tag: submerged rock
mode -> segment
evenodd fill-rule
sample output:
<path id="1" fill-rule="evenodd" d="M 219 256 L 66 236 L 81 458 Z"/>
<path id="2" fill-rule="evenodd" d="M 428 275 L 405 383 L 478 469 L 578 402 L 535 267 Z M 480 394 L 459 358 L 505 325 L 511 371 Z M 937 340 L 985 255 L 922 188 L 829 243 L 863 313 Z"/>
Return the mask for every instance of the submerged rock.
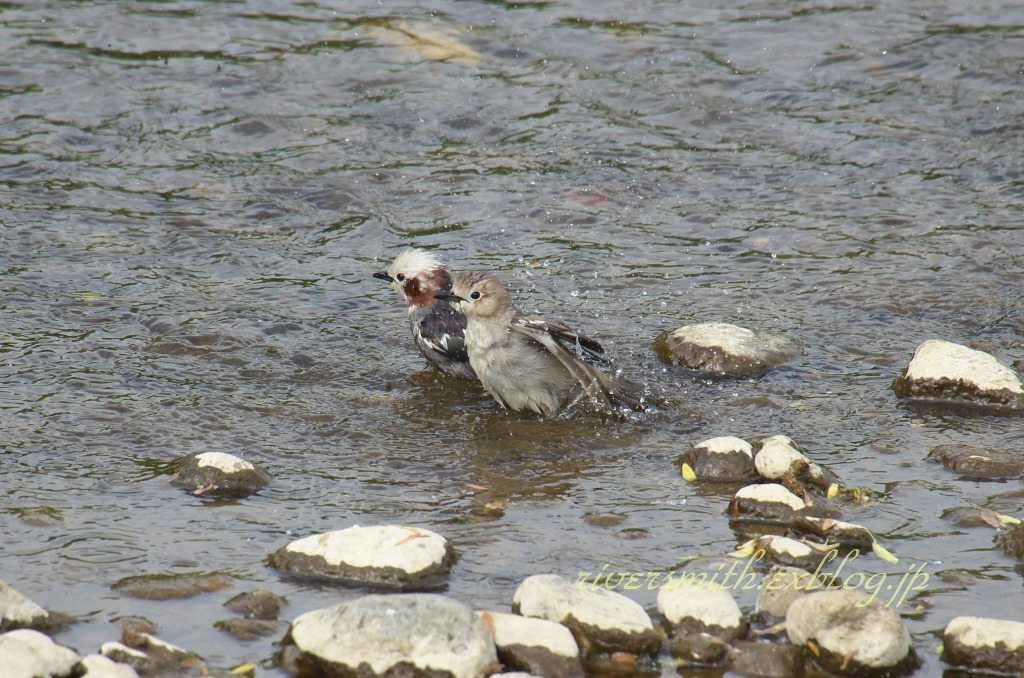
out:
<path id="1" fill-rule="evenodd" d="M 508 668 L 526 672 L 547 678 L 583 678 L 583 671 L 579 649 L 575 639 L 567 627 L 549 620 L 496 612 L 481 612 L 480 616 L 492 633 L 500 661 Z"/>
<path id="2" fill-rule="evenodd" d="M 51 613 L 0 580 L 0 632 L 25 628 L 49 632 L 56 630 L 70 623 L 71 618 L 59 613 Z"/>
<path id="3" fill-rule="evenodd" d="M 738 490 L 729 504 L 727 511 L 732 520 L 770 523 L 788 525 L 797 513 L 807 507 L 806 502 L 782 485 L 773 483 L 748 485 Z"/>
<path id="4" fill-rule="evenodd" d="M 946 444 L 933 447 L 928 455 L 929 459 L 941 462 L 944 467 L 958 473 L 967 478 L 979 480 L 999 480 L 1020 477 L 1024 472 L 1024 456 L 999 449 L 977 447 L 964 444 Z"/>
<path id="5" fill-rule="evenodd" d="M 1024 385 L 1014 370 L 1001 364 L 990 354 L 950 342 L 939 340 L 929 340 L 922 343 L 916 350 L 913 358 L 902 376 L 894 381 L 892 388 L 899 398 L 922 398 L 961 401 L 977 404 L 1001 406 L 1016 409 L 1024 408 Z"/>
<path id="6" fill-rule="evenodd" d="M 286 603 L 285 599 L 264 588 L 257 589 L 237 595 L 224 603 L 223 607 L 250 618 L 269 620 L 277 619 L 279 612 Z"/>
<path id="7" fill-rule="evenodd" d="M 279 630 L 283 622 L 276 620 L 272 620 L 249 618 L 234 618 L 215 622 L 214 627 L 242 641 L 252 640 L 276 634 Z"/>
<path id="8" fill-rule="evenodd" d="M 692 471 L 697 481 L 753 481 L 759 478 L 753 459 L 752 446 L 746 441 L 736 437 L 724 436 L 706 440 L 697 444 L 679 459 L 678 463 L 687 465 Z"/>
<path id="9" fill-rule="evenodd" d="M 795 646 L 804 647 L 813 642 L 813 658 L 827 671 L 844 676 L 902 675 L 914 669 L 917 663 L 908 630 L 897 612 L 862 592 L 850 590 L 831 590 L 812 593 L 798 598 L 789 607 L 786 619 L 787 636 Z"/>
<path id="10" fill-rule="evenodd" d="M 271 475 L 261 467 L 236 456 L 218 452 L 206 452 L 189 455 L 176 462 L 177 470 L 170 480 L 171 484 L 184 488 L 192 494 L 199 496 L 226 498 L 241 498 L 251 495 L 270 483 Z"/>
<path id="11" fill-rule="evenodd" d="M 654 341 L 655 352 L 663 362 L 718 375 L 738 377 L 762 374 L 787 361 L 799 354 L 799 347 L 791 341 L 765 332 L 752 330 L 726 323 L 705 323 L 685 326 L 662 334 Z"/>
<path id="12" fill-rule="evenodd" d="M 228 588 L 233 584 L 230 576 L 218 574 L 189 573 L 191 574 L 161 574 L 132 576 L 124 578 L 113 584 L 111 588 L 127 596 L 150 600 L 170 600 L 190 598 L 205 593 L 218 591 Z"/>
<path id="13" fill-rule="evenodd" d="M 574 583 L 552 574 L 530 576 L 520 584 L 514 596 L 513 611 L 525 616 L 542 618 L 563 624 L 569 628 L 577 639 L 589 668 L 595 659 L 594 655 L 610 655 L 619 652 L 651 657 L 657 653 L 661 640 L 649 615 L 639 604 L 624 596 L 606 589 L 590 590 L 581 588 Z"/>
<path id="14" fill-rule="evenodd" d="M 997 619 L 961 616 L 950 621 L 943 632 L 943 658 L 948 664 L 984 672 L 996 672 L 1007 675 L 1020 675 L 1024 664 L 1024 623 Z"/>
<path id="15" fill-rule="evenodd" d="M 408 526 L 386 525 L 366 527 L 355 526 L 342 530 L 313 535 L 293 542 L 273 553 L 268 559 L 269 564 L 280 571 L 292 576 L 331 580 L 347 584 L 368 585 L 401 589 L 419 589 L 435 587 L 441 584 L 450 571 L 455 559 L 454 552 L 445 538 L 429 530 Z"/>
<path id="16" fill-rule="evenodd" d="M 81 666 L 79 656 L 73 651 L 55 643 L 47 636 L 37 631 L 29 629 L 19 629 L 0 634 L 0 665 L 3 669 L 3 678 L 76 678 L 85 674 L 85 669 Z"/>
<path id="17" fill-rule="evenodd" d="M 730 593 L 725 589 L 684 587 L 686 588 L 662 589 L 657 598 L 658 609 L 672 630 L 673 635 L 707 633 L 726 641 L 730 641 L 742 636 L 746 630 L 747 624 L 737 604 Z"/>
<path id="18" fill-rule="evenodd" d="M 760 678 L 789 678 L 803 675 L 804 653 L 800 648 L 761 642 L 738 641 L 733 644 L 730 667 L 732 673 Z"/>
<path id="19" fill-rule="evenodd" d="M 706 633 L 675 635 L 668 643 L 668 649 L 671 656 L 682 663 L 682 667 L 715 667 L 723 664 L 729 654 L 729 645 L 719 637 Z"/>
<path id="20" fill-rule="evenodd" d="M 482 620 L 465 605 L 439 594 L 400 594 L 369 595 L 333 607 L 311 611 L 296 618 L 282 642 L 284 648 L 283 663 L 285 670 L 294 675 L 328 678 L 356 676 L 371 678 L 375 676 L 449 676 L 453 678 L 477 678 L 491 673 L 499 667 L 494 643 L 490 632 Z"/>

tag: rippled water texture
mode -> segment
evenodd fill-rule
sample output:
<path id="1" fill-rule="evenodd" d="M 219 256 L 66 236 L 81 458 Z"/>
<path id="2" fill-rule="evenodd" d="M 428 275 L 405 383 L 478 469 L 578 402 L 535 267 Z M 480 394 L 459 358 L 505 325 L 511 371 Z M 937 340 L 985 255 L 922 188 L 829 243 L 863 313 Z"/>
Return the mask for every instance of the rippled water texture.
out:
<path id="1" fill-rule="evenodd" d="M 262 559 L 292 538 L 349 525 L 400 522 L 430 527 L 454 541 L 461 554 L 448 594 L 475 606 L 506 609 L 521 578 L 542 571 L 574 576 L 607 562 L 619 570 L 662 570 L 731 551 L 737 543 L 723 512 L 728 494 L 684 484 L 672 459 L 705 436 L 789 434 L 844 480 L 878 493 L 872 503 L 844 517 L 872 528 L 902 563 L 862 558 L 862 570 L 896 572 L 924 562 L 932 583 L 902 606 L 924 663 L 920 676 L 940 673 L 934 633 L 958 613 L 1023 620 L 1021 566 L 995 549 L 993 528 L 960 528 L 938 518 L 945 508 L 978 504 L 1021 517 L 1023 484 L 968 482 L 924 459 L 931 446 L 952 442 L 1024 449 L 1020 418 L 915 412 L 897 402 L 888 387 L 925 338 L 970 342 L 1011 363 L 1024 355 L 1023 10 L 1019 2 L 582 2 L 74 2 L 0 3 L 0 343 L 2 532 L 0 575 L 36 601 L 82 619 L 58 639 L 86 653 L 118 635 L 113 619 L 138 612 L 159 623 L 162 638 L 199 652 L 216 668 L 270 657 L 273 639 L 242 644 L 212 629 L 225 599 L 260 584 L 288 597 L 285 619 L 357 594 L 281 581 Z M 369 275 L 410 244 L 432 247 L 458 268 L 496 268 L 524 308 L 569 320 L 605 340 L 627 373 L 675 395 L 682 405 L 638 422 L 549 424 L 500 411 L 476 386 L 440 378 L 414 351 L 399 298 Z M 705 383 L 659 365 L 649 344 L 660 331 L 698 321 L 727 321 L 782 333 L 804 346 L 804 356 L 758 381 Z M 257 497 L 231 504 L 204 503 L 167 485 L 166 463 L 200 449 L 232 452 L 267 466 L 276 482 Z M 219 572 L 237 578 L 232 588 L 177 602 L 134 601 L 109 587 L 123 577 L 173 572 Z M 633 596 L 652 607 L 653 592 Z"/>

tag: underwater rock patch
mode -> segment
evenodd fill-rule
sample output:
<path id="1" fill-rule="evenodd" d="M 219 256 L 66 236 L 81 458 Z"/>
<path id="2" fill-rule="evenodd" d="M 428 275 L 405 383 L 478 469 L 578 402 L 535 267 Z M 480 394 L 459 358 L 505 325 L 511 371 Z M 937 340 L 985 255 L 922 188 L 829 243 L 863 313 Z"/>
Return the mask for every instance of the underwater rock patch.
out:
<path id="1" fill-rule="evenodd" d="M 765 332 L 752 330 L 728 323 L 704 323 L 686 326 L 659 334 L 654 343 L 654 349 L 662 362 L 721 376 L 739 377 L 763 374 L 798 355 L 800 350 L 796 344 L 784 338 Z"/>
<path id="2" fill-rule="evenodd" d="M 230 576 L 218 574 L 189 573 L 191 574 L 160 574 L 131 576 L 122 579 L 112 585 L 111 589 L 130 597 L 151 600 L 171 600 L 191 598 L 205 593 L 219 591 L 230 587 L 232 583 Z"/>
<path id="3" fill-rule="evenodd" d="M 242 593 L 230 599 L 223 604 L 225 608 L 250 618 L 265 620 L 277 619 L 279 613 L 287 601 L 283 598 L 264 588 L 259 588 Z"/>
<path id="4" fill-rule="evenodd" d="M 417 676 L 429 677 L 474 678 L 490 674 L 499 668 L 495 646 L 490 632 L 484 622 L 466 606 L 459 602 L 437 594 L 408 593 L 404 594 L 373 594 L 331 607 L 311 611 L 296 618 L 282 641 L 282 660 L 284 668 L 292 675 L 332 677 Z"/>
<path id="5" fill-rule="evenodd" d="M 944 444 L 932 448 L 927 458 L 939 462 L 946 468 L 970 479 L 981 480 L 999 480 L 1024 476 L 1024 456 L 999 449 L 978 447 L 964 444 Z"/>
<path id="6" fill-rule="evenodd" d="M 908 630 L 897 612 L 862 592 L 850 590 L 831 590 L 816 592 L 797 598 L 789 607 L 786 619 L 786 632 L 794 646 L 805 647 L 812 641 L 815 649 L 814 660 L 826 670 L 838 675 L 850 676 L 902 675 L 911 671 L 917 664 Z"/>
<path id="7" fill-rule="evenodd" d="M 944 340 L 928 340 L 919 345 L 903 375 L 895 380 L 892 389 L 899 398 L 921 398 L 959 401 L 1018 409 L 1024 408 L 1024 385 L 1014 370 L 1001 364 L 990 354 Z"/>
<path id="8" fill-rule="evenodd" d="M 260 466 L 233 455 L 217 452 L 206 452 L 188 455 L 176 462 L 176 472 L 170 479 L 171 484 L 180 487 L 197 496 L 224 498 L 241 498 L 251 495 L 269 484 L 272 479 L 269 473 Z"/>
<path id="9" fill-rule="evenodd" d="M 268 561 L 273 568 L 292 576 L 329 580 L 345 584 L 378 586 L 399 589 L 427 588 L 439 586 L 449 573 L 455 560 L 454 552 L 445 538 L 429 530 L 409 526 L 385 525 L 365 527 L 355 526 L 322 534 L 316 534 L 292 542 L 269 556 Z"/>

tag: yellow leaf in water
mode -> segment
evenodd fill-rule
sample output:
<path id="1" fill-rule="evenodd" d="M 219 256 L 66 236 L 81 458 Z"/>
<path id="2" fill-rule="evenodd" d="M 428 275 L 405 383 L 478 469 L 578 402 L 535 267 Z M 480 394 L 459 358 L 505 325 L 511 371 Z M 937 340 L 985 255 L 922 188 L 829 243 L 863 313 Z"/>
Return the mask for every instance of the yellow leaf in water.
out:
<path id="1" fill-rule="evenodd" d="M 875 540 L 872 544 L 873 551 L 882 559 L 890 563 L 898 563 L 899 559 L 876 541 Z"/>
<path id="2" fill-rule="evenodd" d="M 465 66 L 474 66 L 480 61 L 480 54 L 458 39 L 459 31 L 452 28 L 409 21 L 394 21 L 385 26 L 381 25 L 370 26 L 366 32 L 369 37 L 384 45 L 400 47 L 427 61 L 446 61 Z"/>
<path id="3" fill-rule="evenodd" d="M 231 675 L 237 675 L 253 673 L 258 665 L 252 662 L 247 662 L 231 669 L 227 672 Z"/>
<path id="4" fill-rule="evenodd" d="M 831 499 L 835 498 L 838 494 L 839 490 L 839 486 L 837 483 L 833 483 L 828 487 L 827 494 L 827 498 Z"/>
<path id="5" fill-rule="evenodd" d="M 997 517 L 1000 522 L 1005 525 L 1014 525 L 1019 524 L 1022 522 L 1020 519 L 1010 516 L 1001 514 L 997 514 Z"/>
<path id="6" fill-rule="evenodd" d="M 754 552 L 757 541 L 756 539 L 752 539 L 742 544 L 741 544 L 737 550 L 729 554 L 730 557 L 742 558 L 751 556 Z"/>
<path id="7" fill-rule="evenodd" d="M 697 480 L 697 477 L 693 469 L 688 464 L 684 463 L 681 467 L 682 478 L 688 482 L 692 482 Z"/>

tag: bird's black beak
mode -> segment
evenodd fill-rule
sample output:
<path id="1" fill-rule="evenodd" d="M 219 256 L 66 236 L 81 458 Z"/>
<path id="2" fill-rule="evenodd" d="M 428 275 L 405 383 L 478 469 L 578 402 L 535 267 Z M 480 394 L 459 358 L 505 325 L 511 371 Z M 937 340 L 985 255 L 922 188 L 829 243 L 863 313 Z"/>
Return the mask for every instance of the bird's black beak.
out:
<path id="1" fill-rule="evenodd" d="M 452 301 L 463 302 L 466 300 L 461 297 L 450 292 L 441 292 L 435 294 L 433 298 L 437 299 L 452 302 Z"/>
<path id="2" fill-rule="evenodd" d="M 390 282 L 394 282 L 394 279 L 385 271 L 380 271 L 372 274 L 374 278 L 384 280 Z"/>

